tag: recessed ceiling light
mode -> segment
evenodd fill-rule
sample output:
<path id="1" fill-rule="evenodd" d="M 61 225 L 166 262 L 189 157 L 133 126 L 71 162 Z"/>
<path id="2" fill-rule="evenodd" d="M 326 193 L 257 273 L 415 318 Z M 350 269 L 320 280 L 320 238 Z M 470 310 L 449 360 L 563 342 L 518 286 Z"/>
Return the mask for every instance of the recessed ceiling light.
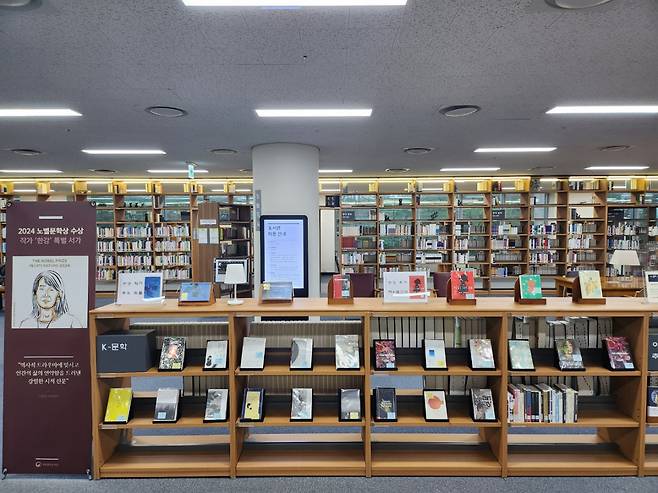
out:
<path id="1" fill-rule="evenodd" d="M 650 168 L 646 165 L 597 165 L 593 166 L 589 166 L 584 169 L 591 170 L 642 170 Z"/>
<path id="2" fill-rule="evenodd" d="M 557 106 L 547 111 L 547 114 L 611 114 L 658 114 L 658 105 L 586 105 L 584 106 Z"/>
<path id="3" fill-rule="evenodd" d="M 33 149 L 11 149 L 11 153 L 12 152 L 19 155 L 26 156 L 31 156 L 29 157 L 37 156 L 42 154 L 42 151 L 37 150 Z"/>
<path id="4" fill-rule="evenodd" d="M 388 168 L 384 170 L 389 173 L 406 173 L 410 171 L 410 168 Z"/>
<path id="5" fill-rule="evenodd" d="M 156 116 L 171 118 L 181 117 L 187 115 L 187 112 L 184 110 L 179 108 L 168 106 L 153 106 L 145 108 L 146 112 Z"/>
<path id="6" fill-rule="evenodd" d="M 439 112 L 445 116 L 450 117 L 463 117 L 471 115 L 476 113 L 480 111 L 481 107 L 474 105 L 454 105 L 441 108 Z"/>
<path id="7" fill-rule="evenodd" d="M 492 171 L 496 171 L 500 170 L 500 167 L 450 167 L 448 168 L 441 168 L 440 171 L 443 172 L 475 172 Z"/>
<path id="8" fill-rule="evenodd" d="M 608 146 L 604 146 L 599 148 L 600 151 L 607 152 L 618 152 L 628 150 L 633 146 L 629 145 L 610 145 Z"/>
<path id="9" fill-rule="evenodd" d="M 113 169 L 89 169 L 89 171 L 101 174 L 115 174 L 117 171 Z"/>
<path id="10" fill-rule="evenodd" d="M 185 5 L 189 7 L 207 7 L 211 6 L 238 7 L 260 6 L 273 7 L 289 7 L 312 6 L 401 6 L 406 5 L 407 0 L 182 0 Z"/>
<path id="11" fill-rule="evenodd" d="M 82 153 L 93 155 L 164 155 L 167 153 L 165 151 L 157 149 L 82 149 Z"/>
<path id="12" fill-rule="evenodd" d="M 521 153 L 544 152 L 551 152 L 557 149 L 556 147 L 510 147 L 508 148 L 478 148 L 473 152 L 480 153 Z"/>
<path id="13" fill-rule="evenodd" d="M 568 9 L 572 10 L 583 9 L 600 6 L 610 2 L 611 0 L 545 0 L 550 6 L 559 8 L 564 9 Z"/>
<path id="14" fill-rule="evenodd" d="M 50 169 L 0 169 L 0 173 L 17 174 L 24 174 L 28 175 L 33 174 L 53 174 L 62 173 L 62 170 Z"/>
<path id="15" fill-rule="evenodd" d="M 372 108 L 363 108 L 361 109 L 255 109 L 257 115 L 262 118 L 325 118 L 348 117 L 370 117 L 372 113 Z"/>
<path id="16" fill-rule="evenodd" d="M 319 173 L 327 174 L 332 173 L 351 173 L 354 171 L 351 169 L 319 169 Z"/>
<path id="17" fill-rule="evenodd" d="M 83 115 L 71 109 L 63 108 L 0 108 L 0 117 L 12 118 L 15 117 L 78 117 Z"/>
<path id="18" fill-rule="evenodd" d="M 12 191 L 14 191 L 14 193 L 35 193 L 36 191 L 36 189 L 28 189 L 16 188 Z"/>
<path id="19" fill-rule="evenodd" d="M 148 169 L 146 172 L 154 174 L 187 174 L 189 170 L 185 169 L 181 170 L 182 169 Z M 195 174 L 202 173 L 208 173 L 208 170 L 202 169 L 194 169 Z"/>
<path id="20" fill-rule="evenodd" d="M 214 148 L 216 149 L 211 149 L 210 152 L 216 155 L 234 155 L 238 153 L 238 151 L 234 149 L 228 148 Z"/>
<path id="21" fill-rule="evenodd" d="M 539 181 L 542 182 L 551 182 L 551 183 L 560 181 L 562 179 L 558 178 L 540 178 Z"/>
<path id="22" fill-rule="evenodd" d="M 427 154 L 433 151 L 435 149 L 431 147 L 408 147 L 403 149 L 404 152 L 411 155 L 422 155 Z"/>

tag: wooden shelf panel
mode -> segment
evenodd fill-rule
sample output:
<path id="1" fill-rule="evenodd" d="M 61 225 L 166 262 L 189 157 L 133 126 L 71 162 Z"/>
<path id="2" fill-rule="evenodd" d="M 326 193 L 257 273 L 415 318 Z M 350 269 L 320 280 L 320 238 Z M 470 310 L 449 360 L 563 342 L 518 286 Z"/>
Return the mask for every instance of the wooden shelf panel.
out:
<path id="1" fill-rule="evenodd" d="M 397 444 L 374 443 L 372 453 L 372 475 L 377 476 L 501 476 L 501 465 L 487 446 L 471 445 Z"/>
<path id="2" fill-rule="evenodd" d="M 469 366 L 462 364 L 449 364 L 448 370 L 425 370 L 421 364 L 410 362 L 405 362 L 399 361 L 397 370 L 390 371 L 384 370 L 372 370 L 370 374 L 377 375 L 385 375 L 402 376 L 421 375 L 444 376 L 454 375 L 477 376 L 502 376 L 502 371 L 498 369 L 492 370 L 472 370 Z"/>
<path id="3" fill-rule="evenodd" d="M 237 476 L 365 476 L 366 468 L 363 444 L 333 444 L 245 444 L 237 464 Z"/>
<path id="4" fill-rule="evenodd" d="M 555 377 L 566 376 L 596 376 L 619 377 L 640 377 L 642 372 L 638 370 L 632 371 L 612 371 L 602 366 L 588 365 L 584 371 L 563 371 L 556 367 L 547 365 L 536 365 L 535 371 L 509 371 L 509 376 L 551 376 Z"/>
<path id="5" fill-rule="evenodd" d="M 555 446 L 530 445 L 528 446 L 514 446 L 509 448 L 508 457 L 508 475 L 513 476 L 628 476 L 637 475 L 639 468 L 628 459 L 614 445 L 608 446 L 567 446 L 563 445 Z"/>
<path id="6" fill-rule="evenodd" d="M 236 369 L 236 376 L 327 376 L 331 375 L 338 376 L 361 376 L 365 375 L 365 369 L 362 364 L 359 370 L 337 370 L 334 363 L 315 363 L 312 370 L 290 370 L 289 363 L 266 363 L 263 370 L 244 370 Z"/>
<path id="7" fill-rule="evenodd" d="M 246 428 L 257 427 L 312 427 L 316 426 L 329 427 L 361 427 L 365 424 L 365 420 L 357 421 L 342 422 L 338 420 L 339 407 L 337 402 L 318 402 L 314 398 L 313 411 L 313 421 L 290 421 L 290 414 L 291 406 L 290 402 L 266 402 L 265 407 L 265 416 L 263 422 L 243 422 L 238 419 L 237 426 Z"/>
<path id="8" fill-rule="evenodd" d="M 210 377 L 215 376 L 227 376 L 230 372 L 227 370 L 222 370 L 204 371 L 202 365 L 187 365 L 180 371 L 159 371 L 157 367 L 154 367 L 145 372 L 104 372 L 96 374 L 98 378 L 112 378 L 135 377 L 170 377 L 174 376 L 178 377 L 182 376 L 183 377 L 206 376 Z"/>
<path id="9" fill-rule="evenodd" d="M 417 399 L 416 402 L 402 402 L 398 399 L 398 421 L 394 422 L 380 422 L 372 421 L 372 426 L 383 427 L 456 427 L 501 428 L 501 421 L 489 422 L 474 422 L 471 418 L 467 406 L 462 404 L 448 401 L 448 412 L 449 422 L 443 422 L 427 421 L 424 419 L 423 408 L 424 405 L 422 399 Z"/>
<path id="10" fill-rule="evenodd" d="M 652 476 L 658 476 L 658 446 L 654 445 L 647 445 L 646 449 L 644 467 L 644 474 Z"/>
<path id="11" fill-rule="evenodd" d="M 572 428 L 577 427 L 606 428 L 634 428 L 639 427 L 639 422 L 628 416 L 612 406 L 591 404 L 585 406 L 581 403 L 578 407 L 578 423 L 509 423 L 509 427 L 568 427 Z"/>
<path id="12" fill-rule="evenodd" d="M 226 477 L 230 475 L 229 451 L 227 446 L 214 446 L 212 447 L 156 447 L 132 447 L 118 448 L 115 452 L 100 468 L 100 478 L 168 477 Z"/>
<path id="13" fill-rule="evenodd" d="M 185 404 L 183 400 L 179 407 L 179 419 L 175 422 L 153 422 L 155 403 L 154 399 L 140 399 L 150 402 L 150 405 L 143 403 L 136 403 L 134 398 L 133 403 L 134 408 L 133 417 L 125 424 L 110 424 L 100 423 L 98 428 L 107 430 L 126 429 L 151 429 L 194 428 L 228 428 L 228 422 L 220 422 L 204 423 L 203 421 L 205 410 L 205 405 L 193 404 Z"/>

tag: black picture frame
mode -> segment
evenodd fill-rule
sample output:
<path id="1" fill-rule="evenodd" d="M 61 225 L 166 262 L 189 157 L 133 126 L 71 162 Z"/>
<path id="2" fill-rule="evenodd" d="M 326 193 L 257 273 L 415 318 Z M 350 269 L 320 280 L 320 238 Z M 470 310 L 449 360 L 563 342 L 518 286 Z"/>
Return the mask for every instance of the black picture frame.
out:
<path id="1" fill-rule="evenodd" d="M 626 342 L 628 346 L 628 353 L 631 359 L 631 363 L 633 364 L 633 368 L 615 368 L 612 363 L 610 352 L 608 344 L 608 338 L 604 338 L 603 343 L 603 348 L 605 351 L 606 365 L 609 370 L 613 372 L 629 372 L 636 371 L 637 369 L 632 353 L 630 351 L 630 342 L 626 337 Z"/>
<path id="2" fill-rule="evenodd" d="M 495 401 L 493 396 L 493 392 L 491 392 L 491 389 L 475 389 L 471 388 L 470 391 L 470 411 L 471 419 L 475 422 L 497 422 L 498 420 L 496 414 L 496 410 Z M 494 411 L 494 419 L 478 419 L 476 416 L 474 399 L 473 398 L 473 392 L 477 390 L 490 390 L 492 397 L 492 407 Z"/>
<path id="3" fill-rule="evenodd" d="M 243 397 L 241 409 L 240 420 L 242 422 L 263 422 L 264 418 L 264 411 L 265 389 L 261 388 L 245 388 L 243 392 Z M 254 419 L 245 417 L 245 413 L 247 404 L 247 395 L 251 392 L 255 392 L 259 394 L 258 411 L 258 418 Z"/>
<path id="4" fill-rule="evenodd" d="M 577 368 L 562 368 L 560 364 L 560 355 L 557 344 L 557 338 L 555 342 L 554 361 L 554 367 L 563 372 L 585 372 L 586 370 L 584 359 L 581 367 Z M 580 347 L 576 345 L 574 339 L 574 344 L 577 348 L 582 358 L 582 352 L 580 352 Z M 607 358 L 607 353 L 606 356 Z"/>
<path id="5" fill-rule="evenodd" d="M 426 339 L 424 338 L 422 342 L 422 365 L 424 370 L 429 371 L 436 371 L 447 372 L 448 370 L 447 353 L 446 356 L 446 367 L 442 368 L 438 367 L 427 367 L 426 346 Z M 444 355 L 445 353 L 445 340 L 444 342 Z"/>
<path id="6" fill-rule="evenodd" d="M 105 411 L 103 420 L 103 424 L 113 425 L 122 424 L 128 424 L 134 416 L 134 397 L 132 394 L 128 413 L 126 421 L 105 421 L 105 417 L 107 413 L 107 406 L 109 403 L 109 395 L 108 400 L 105 405 Z"/>
<path id="7" fill-rule="evenodd" d="M 386 338 L 388 339 L 373 339 L 372 364 L 375 371 L 380 371 L 384 372 L 391 371 L 398 371 L 397 362 L 397 352 L 396 348 L 395 339 Z M 376 347 L 378 342 L 389 342 L 393 344 L 394 359 L 393 363 L 394 365 L 392 368 L 380 367 L 377 366 L 377 354 Z"/>
<path id="8" fill-rule="evenodd" d="M 449 422 L 449 416 L 447 408 L 447 398 L 446 400 L 447 393 L 444 389 L 424 388 L 422 392 L 423 408 L 423 414 L 425 421 L 430 422 Z M 444 396 L 444 402 L 446 406 L 446 413 L 447 417 L 444 419 L 439 419 L 429 418 L 427 414 L 427 408 L 426 403 L 425 392 L 443 392 Z"/>
<path id="9" fill-rule="evenodd" d="M 185 358 L 187 350 L 187 337 L 166 336 L 163 340 L 163 342 L 160 353 L 158 359 L 158 372 L 176 373 L 181 372 L 185 369 Z M 162 354 L 165 348 L 164 346 L 166 339 L 174 339 L 174 338 L 183 340 L 182 350 L 181 367 L 180 369 L 176 369 L 172 368 L 170 369 L 161 367 L 162 363 Z"/>
<path id="10" fill-rule="evenodd" d="M 290 220 L 302 222 L 303 248 L 303 268 L 304 285 L 300 288 L 295 288 L 293 284 L 294 297 L 308 297 L 309 293 L 308 256 L 308 217 L 305 215 L 260 215 L 260 230 L 261 234 L 260 249 L 260 283 L 266 282 L 265 276 L 267 269 L 267 264 L 268 260 L 267 253 L 267 236 L 262 233 L 266 230 L 266 226 L 269 221 L 275 221 Z M 267 279 L 267 281 L 273 281 L 277 279 Z"/>
<path id="11" fill-rule="evenodd" d="M 513 368 L 511 345 L 509 344 L 519 339 L 511 339 L 513 340 L 508 340 L 508 354 L 509 370 L 512 371 L 517 371 L 532 372 L 537 371 L 535 367 L 529 368 L 531 367 L 523 368 Z M 533 366 L 534 364 L 534 358 L 533 360 Z M 532 352 L 531 354 L 531 359 L 532 357 Z"/>
<path id="12" fill-rule="evenodd" d="M 397 396 L 394 387 L 378 387 L 374 389 L 373 396 L 373 407 L 374 411 L 373 414 L 373 418 L 375 422 L 398 422 L 397 400 Z M 383 394 L 385 393 L 392 393 L 393 413 L 395 416 L 394 418 L 386 417 L 388 418 L 383 418 L 379 416 L 377 411 L 379 407 L 378 402 L 384 397 Z"/>
<path id="13" fill-rule="evenodd" d="M 475 367 L 473 359 L 473 350 L 471 345 L 471 341 L 476 339 L 469 339 L 468 342 L 469 347 L 468 348 L 468 356 L 469 366 L 472 371 L 478 372 L 495 371 L 496 369 L 496 364 L 495 355 L 493 352 L 493 343 L 491 339 L 477 339 L 480 340 L 487 340 L 491 346 L 492 350 L 493 360 L 493 367 L 489 368 Z"/>
<path id="14" fill-rule="evenodd" d="M 363 404 L 362 393 L 360 387 L 355 389 L 340 389 L 337 391 L 338 403 L 337 401 L 338 421 L 341 422 L 363 422 Z M 358 391 L 359 415 L 358 419 L 344 418 L 342 416 L 342 399 L 344 391 Z"/>
<path id="15" fill-rule="evenodd" d="M 305 418 L 301 419 L 294 419 L 292 416 L 292 405 L 293 393 L 295 389 L 296 388 L 291 388 L 290 394 L 291 398 L 291 409 L 290 422 L 312 422 L 314 418 L 314 415 L 315 397 L 313 392 L 311 388 L 311 416 L 309 419 Z"/>
<path id="16" fill-rule="evenodd" d="M 265 345 L 265 347 L 263 351 L 263 355 L 262 364 L 260 367 L 242 367 L 240 364 L 239 368 L 240 371 L 263 371 L 264 369 L 266 359 L 267 355 L 267 345 Z M 242 340 L 242 345 L 240 353 L 240 363 L 242 362 L 242 356 L 245 349 L 244 346 L 244 337 Z M 263 339 L 267 339 L 265 338 L 260 338 Z"/>
<path id="17" fill-rule="evenodd" d="M 338 334 L 334 336 L 334 354 L 335 368 L 337 372 L 349 372 L 360 371 L 363 363 L 364 358 L 364 354 L 361 350 L 361 346 L 357 346 L 359 362 L 357 367 L 338 367 L 337 350 L 336 352 L 337 342 L 335 337 L 339 335 L 355 335 L 353 334 Z M 358 343 L 358 334 L 357 337 L 357 345 Z"/>
<path id="18" fill-rule="evenodd" d="M 293 341 L 291 340 L 290 358 L 289 367 L 290 371 L 304 371 L 302 372 L 312 371 L 314 367 L 314 342 L 312 337 L 308 337 L 308 339 L 311 339 L 313 346 L 311 349 L 311 362 L 309 367 L 300 368 L 292 367 L 293 360 L 292 359 L 292 353 Z M 297 336 L 292 339 L 299 339 Z"/>
<path id="19" fill-rule="evenodd" d="M 205 412 L 207 407 L 208 391 L 212 389 L 206 389 L 206 403 L 204 407 L 204 416 L 203 423 L 210 423 L 227 422 L 230 408 L 230 394 L 227 389 L 219 389 L 222 390 L 226 390 L 227 401 L 226 404 L 226 413 L 224 419 L 205 419 Z"/>
<path id="20" fill-rule="evenodd" d="M 228 369 L 229 349 L 229 341 L 225 339 L 215 339 L 211 340 L 206 340 L 206 352 L 204 355 L 203 365 L 202 370 L 206 372 L 214 372 L 225 371 Z M 209 342 L 223 342 L 226 341 L 226 345 L 227 347 L 226 351 L 225 366 L 221 368 L 206 368 L 206 361 L 208 346 Z"/>

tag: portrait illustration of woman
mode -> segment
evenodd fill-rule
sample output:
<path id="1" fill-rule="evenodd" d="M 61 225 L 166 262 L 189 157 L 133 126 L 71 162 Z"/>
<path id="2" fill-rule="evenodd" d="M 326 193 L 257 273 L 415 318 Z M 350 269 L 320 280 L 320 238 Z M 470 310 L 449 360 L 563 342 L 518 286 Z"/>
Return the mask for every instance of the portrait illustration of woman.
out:
<path id="1" fill-rule="evenodd" d="M 80 328 L 84 325 L 75 316 L 69 313 L 69 306 L 67 301 L 64 283 L 61 276 L 58 272 L 51 270 L 47 270 L 39 273 L 34 280 L 32 287 L 32 310 L 30 314 L 20 322 L 19 328 Z"/>

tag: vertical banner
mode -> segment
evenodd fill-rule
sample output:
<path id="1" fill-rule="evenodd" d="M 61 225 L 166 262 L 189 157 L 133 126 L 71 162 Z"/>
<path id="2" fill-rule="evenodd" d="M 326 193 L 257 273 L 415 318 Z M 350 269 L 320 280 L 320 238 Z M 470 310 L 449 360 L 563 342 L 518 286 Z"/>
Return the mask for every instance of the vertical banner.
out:
<path id="1" fill-rule="evenodd" d="M 5 331 L 3 445 L 3 470 L 10 474 L 31 473 L 58 474 L 86 474 L 91 468 L 91 408 L 88 310 L 94 308 L 95 292 L 96 219 L 94 206 L 88 202 L 18 202 L 8 204 L 6 238 L 7 246 Z"/>

